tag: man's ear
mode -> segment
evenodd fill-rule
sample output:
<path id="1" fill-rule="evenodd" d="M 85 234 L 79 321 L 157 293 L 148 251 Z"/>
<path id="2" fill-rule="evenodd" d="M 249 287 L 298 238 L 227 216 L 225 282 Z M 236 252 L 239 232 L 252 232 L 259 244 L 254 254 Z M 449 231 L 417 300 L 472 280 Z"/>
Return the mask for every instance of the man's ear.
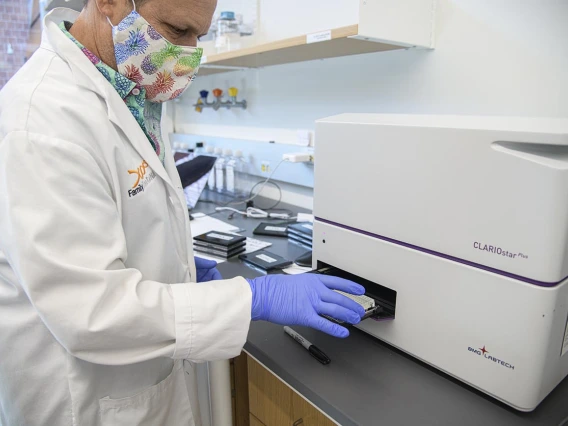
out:
<path id="1" fill-rule="evenodd" d="M 95 2 L 98 10 L 101 14 L 105 16 L 110 20 L 112 24 L 116 26 L 121 21 L 129 14 L 131 13 L 134 7 L 134 4 L 132 0 L 90 0 L 90 2 Z"/>

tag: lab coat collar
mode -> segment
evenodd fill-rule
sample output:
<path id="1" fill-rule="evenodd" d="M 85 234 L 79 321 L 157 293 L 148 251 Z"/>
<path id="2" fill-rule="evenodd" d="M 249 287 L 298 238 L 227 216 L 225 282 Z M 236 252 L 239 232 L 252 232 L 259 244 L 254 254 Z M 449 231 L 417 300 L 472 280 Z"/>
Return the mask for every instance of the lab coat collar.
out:
<path id="1" fill-rule="evenodd" d="M 73 42 L 61 31 L 59 24 L 64 21 L 74 22 L 80 14 L 70 9 L 62 8 L 54 8 L 44 19 L 44 30 L 41 47 L 54 52 L 70 66 L 77 85 L 91 91 L 103 97 L 107 105 L 108 119 L 124 132 L 128 139 L 141 156 L 148 164 L 152 170 L 168 184 L 173 187 L 172 180 L 150 144 L 147 138 L 125 104 L 123 100 L 112 86 Z"/>
<path id="2" fill-rule="evenodd" d="M 94 92 L 108 99 L 110 94 L 114 89 L 73 42 L 66 37 L 58 26 L 65 21 L 74 22 L 80 14 L 74 10 L 63 8 L 55 8 L 50 13 L 45 16 L 41 47 L 54 52 L 66 62 L 70 67 L 77 85 Z"/>

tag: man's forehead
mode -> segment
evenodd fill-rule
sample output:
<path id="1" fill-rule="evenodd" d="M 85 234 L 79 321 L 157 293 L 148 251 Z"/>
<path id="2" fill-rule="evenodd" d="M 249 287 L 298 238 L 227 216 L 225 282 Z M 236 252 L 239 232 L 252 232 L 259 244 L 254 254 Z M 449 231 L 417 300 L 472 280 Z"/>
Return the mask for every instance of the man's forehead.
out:
<path id="1" fill-rule="evenodd" d="M 217 0 L 146 0 L 144 7 L 152 8 L 155 12 L 159 14 L 160 19 L 167 23 L 174 24 L 180 27 L 189 26 L 197 26 L 196 30 L 208 31 L 211 20 L 216 7 Z"/>

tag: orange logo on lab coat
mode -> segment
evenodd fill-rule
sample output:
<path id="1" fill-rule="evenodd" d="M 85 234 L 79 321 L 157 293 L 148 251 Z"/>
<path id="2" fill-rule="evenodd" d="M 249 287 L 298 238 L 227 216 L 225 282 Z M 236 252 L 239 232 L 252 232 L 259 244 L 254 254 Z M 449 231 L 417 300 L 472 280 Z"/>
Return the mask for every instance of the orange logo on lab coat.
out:
<path id="1" fill-rule="evenodd" d="M 135 170 L 128 170 L 129 175 L 130 174 L 135 174 L 137 175 L 137 179 L 132 188 L 136 188 L 140 182 L 144 177 L 146 175 L 146 171 L 149 166 L 145 160 L 143 160 L 140 166 Z"/>

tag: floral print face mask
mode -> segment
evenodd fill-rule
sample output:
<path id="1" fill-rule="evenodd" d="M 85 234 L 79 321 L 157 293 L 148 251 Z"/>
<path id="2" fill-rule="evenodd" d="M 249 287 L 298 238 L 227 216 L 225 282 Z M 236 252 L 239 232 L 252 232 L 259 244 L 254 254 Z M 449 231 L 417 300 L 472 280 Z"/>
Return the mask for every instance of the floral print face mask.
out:
<path id="1" fill-rule="evenodd" d="M 146 90 L 146 98 L 152 102 L 163 102 L 177 98 L 186 90 L 194 79 L 201 61 L 203 50 L 199 48 L 174 45 L 157 32 L 137 11 L 134 4 L 134 10 L 120 22 L 117 26 L 113 26 L 109 18 L 107 19 L 112 27 L 116 61 L 119 73 L 123 75 Z"/>

